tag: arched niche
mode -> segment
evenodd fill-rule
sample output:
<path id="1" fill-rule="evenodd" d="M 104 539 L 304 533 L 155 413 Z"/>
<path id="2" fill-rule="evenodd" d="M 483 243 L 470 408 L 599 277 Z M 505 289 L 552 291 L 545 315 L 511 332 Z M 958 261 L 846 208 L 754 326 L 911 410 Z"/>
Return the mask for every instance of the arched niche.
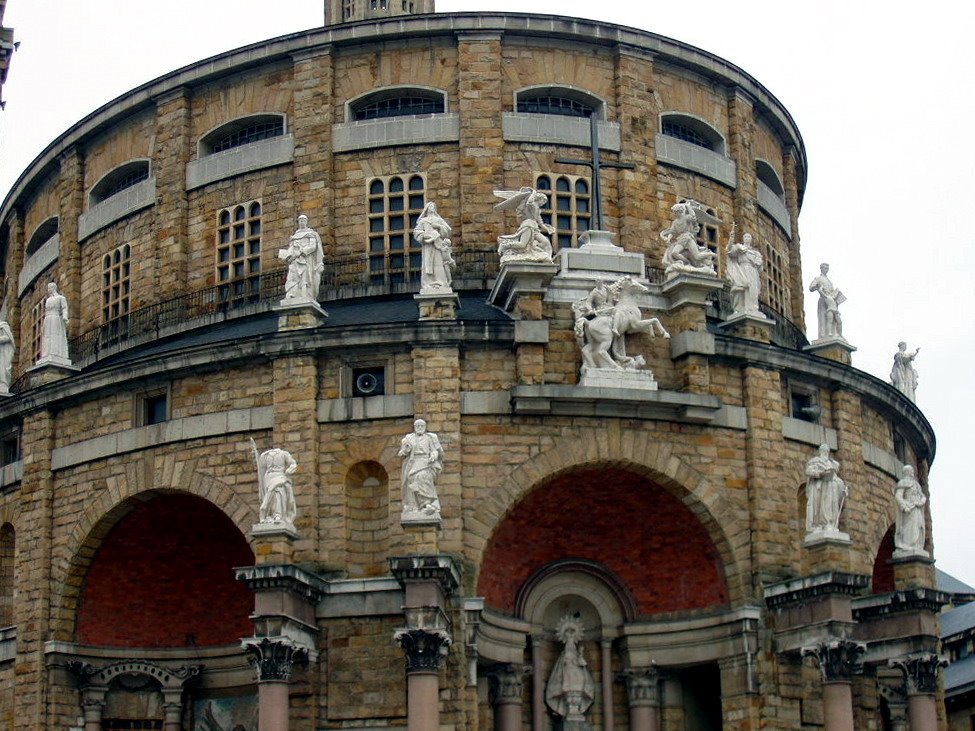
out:
<path id="1" fill-rule="evenodd" d="M 346 473 L 345 484 L 346 506 L 346 534 L 348 550 L 348 561 L 347 568 L 350 576 L 376 576 L 387 572 L 386 556 L 388 551 L 389 533 L 389 501 L 388 474 L 380 463 L 370 460 L 354 463 Z"/>

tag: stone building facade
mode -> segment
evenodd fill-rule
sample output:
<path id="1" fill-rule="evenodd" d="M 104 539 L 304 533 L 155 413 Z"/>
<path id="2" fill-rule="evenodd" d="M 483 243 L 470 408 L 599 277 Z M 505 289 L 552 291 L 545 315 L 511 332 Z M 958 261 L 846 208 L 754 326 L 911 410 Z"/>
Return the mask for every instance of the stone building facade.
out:
<path id="1" fill-rule="evenodd" d="M 937 593 L 928 557 L 892 558 L 893 486 L 903 464 L 914 465 L 923 485 L 936 447 L 931 427 L 914 404 L 891 386 L 851 366 L 849 347 L 806 348 L 797 220 L 807 171 L 802 139 L 788 111 L 750 74 L 704 51 L 640 30 L 552 16 L 465 13 L 373 18 L 273 39 L 173 71 L 105 105 L 50 144 L 21 176 L 0 209 L 3 306 L 17 345 L 10 395 L 0 401 L 0 729 L 436 729 L 590 727 L 597 729 L 935 729 L 945 724 L 938 684 Z M 581 387 L 572 303 L 598 282 L 627 273 L 646 284 L 642 308 L 660 319 L 671 338 L 629 337 L 660 385 L 656 391 Z M 730 228 L 752 233 L 766 263 L 760 300 L 768 321 L 728 322 L 727 299 L 717 280 L 665 279 L 657 268 L 672 207 L 686 198 L 702 202 L 716 221 L 698 234 L 723 273 Z M 496 192 L 528 185 L 549 191 L 557 266 L 537 278 L 499 265 L 495 242 L 515 221 L 494 209 Z M 444 446 L 440 521 L 403 522 L 399 447 L 415 418 L 424 418 Z M 453 226 L 456 305 L 422 313 L 414 299 L 421 261 L 409 230 L 429 200 Z M 825 441 L 851 490 L 839 526 L 849 539 L 804 541 L 806 461 Z M 302 212 L 323 239 L 322 312 L 280 310 L 285 265 L 278 257 Z M 250 440 L 290 451 L 297 463 L 295 531 L 258 531 L 258 485 Z M 578 621 L 593 694 L 583 721 L 559 720 L 544 697 L 563 646 L 555 632 L 566 617 Z M 71 367 L 37 367 L 47 283 L 55 281 L 68 301 Z M 626 254 L 588 251 L 583 237 L 601 201 L 601 228 L 613 232 Z M 602 171 L 560 160 L 589 155 L 592 126 L 597 132 Z"/>

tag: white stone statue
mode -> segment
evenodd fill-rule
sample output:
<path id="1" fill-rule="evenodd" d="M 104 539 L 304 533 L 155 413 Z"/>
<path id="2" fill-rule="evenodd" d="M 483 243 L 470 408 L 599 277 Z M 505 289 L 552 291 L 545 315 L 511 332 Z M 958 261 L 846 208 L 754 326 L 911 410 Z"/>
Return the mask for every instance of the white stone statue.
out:
<path id="1" fill-rule="evenodd" d="M 699 245 L 696 239 L 702 221 L 720 223 L 720 220 L 710 215 L 700 203 L 691 199 L 672 206 L 673 220 L 670 226 L 659 234 L 667 246 L 662 262 L 665 269 L 665 275 L 668 279 L 684 273 L 712 276 L 716 276 L 715 263 L 716 255 L 705 247 Z"/>
<path id="2" fill-rule="evenodd" d="M 895 558 L 910 555 L 928 555 L 924 549 L 925 537 L 925 521 L 924 506 L 927 500 L 920 483 L 916 480 L 914 467 L 905 464 L 902 469 L 902 478 L 893 489 L 896 505 L 896 524 L 894 538 L 895 551 L 893 555 Z"/>
<path id="3" fill-rule="evenodd" d="M 256 443 L 251 439 L 252 450 L 257 466 L 260 504 L 259 511 L 259 524 L 278 524 L 293 529 L 297 512 L 291 476 L 298 470 L 298 464 L 290 453 L 281 449 L 273 448 L 258 454 Z"/>
<path id="4" fill-rule="evenodd" d="M 52 363 L 66 365 L 70 365 L 70 360 L 68 355 L 67 328 L 69 317 L 68 304 L 66 298 L 59 292 L 56 284 L 52 282 L 47 286 L 49 296 L 45 299 L 43 325 L 41 339 L 41 356 L 38 363 Z"/>
<path id="5" fill-rule="evenodd" d="M 435 203 L 431 201 L 426 204 L 414 227 L 413 236 L 422 246 L 421 273 L 421 283 L 420 294 L 429 294 L 451 292 L 452 272 L 456 265 L 452 256 L 450 235 L 451 227 L 437 212 Z"/>
<path id="6" fill-rule="evenodd" d="M 414 431 L 403 438 L 398 455 L 403 458 L 401 473 L 401 482 L 403 503 L 401 520 L 405 521 L 439 519 L 441 508 L 436 486 L 436 482 L 443 469 L 444 451 L 437 435 L 426 430 L 426 422 L 422 419 L 416 419 L 414 423 Z"/>
<path id="7" fill-rule="evenodd" d="M 321 238 L 318 233 L 307 225 L 309 219 L 303 214 L 298 216 L 298 228 L 291 237 L 288 246 L 278 251 L 278 257 L 288 262 L 288 272 L 284 290 L 284 303 L 307 302 L 317 302 L 324 265 L 324 256 Z"/>
<path id="8" fill-rule="evenodd" d="M 564 645 L 562 652 L 554 664 L 545 689 L 545 702 L 554 713 L 562 718 L 564 728 L 584 728 L 585 720 L 584 715 L 593 703 L 595 687 L 593 679 L 585 660 L 582 646 L 583 628 L 579 620 L 573 617 L 565 616 L 560 621 L 556 629 L 556 636 Z"/>
<path id="9" fill-rule="evenodd" d="M 807 503 L 806 514 L 807 540 L 818 535 L 834 536 L 846 535 L 839 532 L 840 515 L 849 490 L 845 483 L 838 475 L 840 464 L 830 456 L 830 447 L 826 444 L 822 444 L 815 455 L 807 462 L 805 473 L 807 477 L 806 492 Z"/>
<path id="10" fill-rule="evenodd" d="M 12 371 L 16 348 L 15 340 L 11 327 L 7 321 L 0 320 L 0 395 L 5 395 L 9 393 L 9 388 L 12 381 Z"/>
<path id="11" fill-rule="evenodd" d="M 817 311 L 818 319 L 818 340 L 837 339 L 843 339 L 842 326 L 842 320 L 839 310 L 839 305 L 846 301 L 845 295 L 833 285 L 827 275 L 829 270 L 829 263 L 821 263 L 820 269 L 821 274 L 812 280 L 808 291 L 820 293 Z"/>
<path id="12" fill-rule="evenodd" d="M 628 276 L 622 276 L 613 283 L 599 282 L 586 297 L 572 304 L 575 321 L 574 332 L 582 353 L 582 375 L 589 369 L 611 369 L 619 371 L 636 371 L 646 364 L 643 356 L 628 357 L 626 353 L 625 338 L 627 333 L 644 332 L 654 336 L 670 337 L 657 318 L 643 318 L 637 300 L 640 295 L 649 291 L 645 286 Z"/>
<path id="13" fill-rule="evenodd" d="M 548 195 L 530 187 L 523 187 L 518 191 L 510 191 L 494 190 L 494 196 L 504 199 L 494 209 L 503 211 L 514 210 L 521 219 L 518 230 L 514 234 L 498 236 L 498 252 L 501 264 L 513 261 L 519 261 L 551 263 L 553 252 L 550 236 L 556 231 L 552 225 L 544 223 L 541 217 L 541 208 L 545 206 L 548 200 Z"/>
<path id="14" fill-rule="evenodd" d="M 915 401 L 918 378 L 917 370 L 913 367 L 913 362 L 919 351 L 917 347 L 913 353 L 907 353 L 907 343 L 901 340 L 898 344 L 898 351 L 895 353 L 893 367 L 890 375 L 891 383 L 912 401 Z"/>
<path id="15" fill-rule="evenodd" d="M 761 285 L 761 273 L 763 266 L 763 258 L 760 252 L 752 246 L 752 235 L 745 233 L 740 243 L 734 243 L 734 235 L 735 229 L 733 225 L 729 243 L 727 247 L 727 277 L 731 285 L 731 293 L 733 308 L 733 315 L 747 314 L 764 318 L 759 309 L 758 301 Z"/>

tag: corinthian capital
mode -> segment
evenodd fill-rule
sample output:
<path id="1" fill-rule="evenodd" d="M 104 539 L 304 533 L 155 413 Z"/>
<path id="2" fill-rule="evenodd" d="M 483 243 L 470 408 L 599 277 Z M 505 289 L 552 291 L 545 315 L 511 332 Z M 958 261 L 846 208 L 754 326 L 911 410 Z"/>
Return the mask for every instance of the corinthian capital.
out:
<path id="1" fill-rule="evenodd" d="M 925 653 L 889 660 L 889 665 L 900 670 L 904 674 L 906 685 L 906 690 L 909 695 L 926 694 L 932 694 L 937 692 L 938 676 L 938 670 L 948 664 L 945 659 L 933 653 Z"/>
<path id="2" fill-rule="evenodd" d="M 802 648 L 801 653 L 803 657 L 813 656 L 818 663 L 824 682 L 849 681 L 853 675 L 862 672 L 862 657 L 866 650 L 866 646 L 862 643 L 849 640 L 831 640 L 817 645 Z"/>
<path id="3" fill-rule="evenodd" d="M 446 657 L 452 640 L 447 631 L 440 629 L 429 630 L 404 628 L 397 630 L 394 634 L 394 639 L 404 651 L 406 658 L 406 673 L 417 672 L 437 672 Z"/>
<path id="4" fill-rule="evenodd" d="M 249 654 L 251 663 L 258 670 L 258 682 L 273 681 L 280 681 L 287 682 L 296 663 L 303 664 L 307 663 L 309 655 L 308 649 L 284 637 L 276 638 L 263 637 L 263 638 L 250 638 L 242 641 L 243 648 Z"/>

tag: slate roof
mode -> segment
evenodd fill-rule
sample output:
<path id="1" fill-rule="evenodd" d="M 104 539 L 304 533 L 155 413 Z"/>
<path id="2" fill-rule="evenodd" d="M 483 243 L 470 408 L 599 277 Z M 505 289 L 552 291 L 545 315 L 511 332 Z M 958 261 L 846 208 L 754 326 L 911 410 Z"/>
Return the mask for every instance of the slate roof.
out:
<path id="1" fill-rule="evenodd" d="M 975 588 L 965 583 L 953 576 L 939 569 L 935 569 L 936 574 L 937 590 L 953 594 L 970 594 L 975 595 Z"/>

